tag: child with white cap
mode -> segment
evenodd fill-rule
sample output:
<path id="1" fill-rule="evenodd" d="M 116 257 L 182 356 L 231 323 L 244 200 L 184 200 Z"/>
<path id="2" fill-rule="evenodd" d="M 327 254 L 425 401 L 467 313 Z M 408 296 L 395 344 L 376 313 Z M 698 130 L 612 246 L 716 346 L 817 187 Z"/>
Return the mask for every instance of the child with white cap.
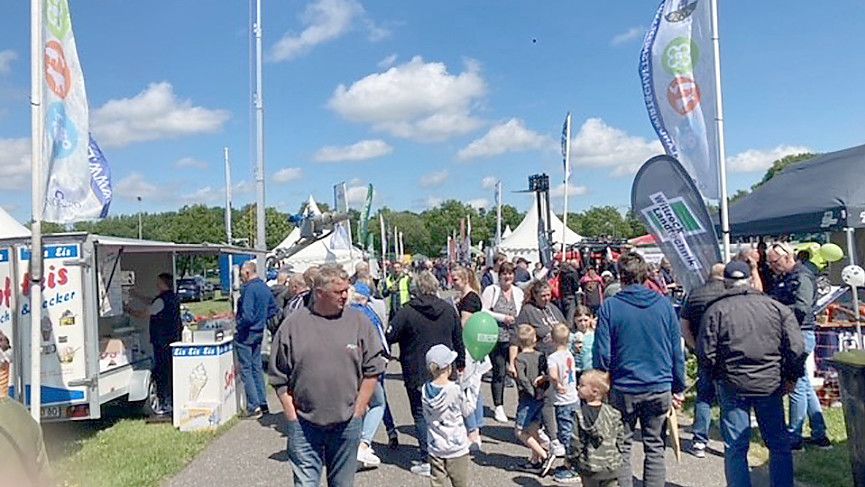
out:
<path id="1" fill-rule="evenodd" d="M 448 478 L 454 487 L 469 486 L 469 442 L 464 418 L 473 412 L 474 406 L 466 398 L 459 385 L 450 380 L 453 362 L 458 354 L 441 343 L 430 348 L 425 357 L 432 379 L 423 386 L 422 391 L 423 411 L 428 427 L 427 437 L 431 478 L 431 487 L 446 486 Z"/>

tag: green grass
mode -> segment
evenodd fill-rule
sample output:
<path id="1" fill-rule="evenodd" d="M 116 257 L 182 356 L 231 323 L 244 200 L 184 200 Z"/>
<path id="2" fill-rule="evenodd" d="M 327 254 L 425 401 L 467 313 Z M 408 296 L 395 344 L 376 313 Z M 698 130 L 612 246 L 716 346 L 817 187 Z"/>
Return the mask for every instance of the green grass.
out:
<path id="1" fill-rule="evenodd" d="M 141 487 L 158 485 L 165 479 L 179 472 L 212 440 L 235 424 L 236 418 L 215 431 L 188 433 L 179 432 L 170 423 L 158 424 L 146 424 L 143 419 L 121 419 L 109 427 L 99 430 L 89 437 L 74 440 L 69 444 L 53 448 L 61 458 L 52 458 L 52 465 L 55 477 L 63 487 L 91 487 L 112 486 Z"/>
<path id="2" fill-rule="evenodd" d="M 232 310 L 229 301 L 225 299 L 218 298 L 213 300 L 198 302 L 191 302 L 183 303 L 183 305 L 188 307 L 192 313 L 198 316 L 206 316 L 212 313 L 220 313 Z"/>

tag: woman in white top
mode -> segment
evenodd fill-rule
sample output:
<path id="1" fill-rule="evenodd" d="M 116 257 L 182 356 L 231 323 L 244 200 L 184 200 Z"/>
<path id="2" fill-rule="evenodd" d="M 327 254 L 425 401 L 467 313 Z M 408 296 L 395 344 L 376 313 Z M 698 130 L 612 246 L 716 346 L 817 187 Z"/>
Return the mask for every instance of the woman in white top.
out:
<path id="1" fill-rule="evenodd" d="M 509 355 L 509 344 L 515 320 L 521 309 L 524 298 L 523 291 L 514 285 L 515 269 L 513 263 L 505 262 L 499 268 L 499 283 L 488 286 L 483 292 L 481 298 L 483 310 L 488 312 L 497 320 L 499 327 L 499 335 L 498 342 L 489 357 L 492 363 L 492 373 L 491 388 L 495 409 L 495 418 L 498 422 L 507 423 L 508 419 L 503 407 L 504 383 L 508 371 Z"/>

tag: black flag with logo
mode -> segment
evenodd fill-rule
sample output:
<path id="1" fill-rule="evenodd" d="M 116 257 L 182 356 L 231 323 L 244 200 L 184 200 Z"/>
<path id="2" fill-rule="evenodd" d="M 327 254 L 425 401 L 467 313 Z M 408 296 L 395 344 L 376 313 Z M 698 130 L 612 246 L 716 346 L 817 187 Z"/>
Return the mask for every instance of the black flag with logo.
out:
<path id="1" fill-rule="evenodd" d="M 707 209 L 700 193 L 689 175 L 675 158 L 667 155 L 660 155 L 647 160 L 638 172 L 632 186 L 631 203 L 633 211 L 638 214 L 658 243 L 661 250 L 671 265 L 677 280 L 688 292 L 705 283 L 712 265 L 722 261 L 717 237 Z"/>

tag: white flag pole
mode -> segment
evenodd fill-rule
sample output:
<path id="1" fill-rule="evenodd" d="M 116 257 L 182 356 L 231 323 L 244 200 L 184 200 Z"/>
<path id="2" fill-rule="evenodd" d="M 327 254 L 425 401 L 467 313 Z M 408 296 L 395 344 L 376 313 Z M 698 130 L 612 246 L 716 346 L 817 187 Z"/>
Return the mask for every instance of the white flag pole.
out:
<path id="1" fill-rule="evenodd" d="M 570 162 L 571 127 L 571 114 L 568 112 L 566 119 L 565 161 L 564 176 L 564 208 L 562 242 L 562 256 L 565 257 L 567 244 L 566 240 L 567 232 L 568 210 L 569 194 Z"/>
<path id="2" fill-rule="evenodd" d="M 30 306 L 31 310 L 30 329 L 31 333 L 30 352 L 31 367 L 30 378 L 30 414 L 37 423 L 41 421 L 41 366 L 42 344 L 41 326 L 42 316 L 42 291 L 41 287 L 43 254 L 42 247 L 42 222 L 45 200 L 44 196 L 45 184 L 42 163 L 43 153 L 44 119 L 42 99 L 44 64 L 43 49 L 42 8 L 43 0 L 31 0 L 31 158 L 32 214 L 30 267 L 31 293 Z"/>
<path id="3" fill-rule="evenodd" d="M 497 251 L 498 247 L 501 243 L 502 237 L 502 183 L 499 179 L 496 184 L 496 202 L 497 206 L 496 223 L 496 236 L 495 238 L 496 244 Z"/>
<path id="4" fill-rule="evenodd" d="M 717 0 L 711 0 L 712 39 L 714 54 L 714 65 L 716 100 L 716 130 L 718 145 L 720 196 L 721 223 L 724 261 L 730 261 L 730 233 L 726 166 L 723 107 L 721 83 L 721 75 Z"/>

